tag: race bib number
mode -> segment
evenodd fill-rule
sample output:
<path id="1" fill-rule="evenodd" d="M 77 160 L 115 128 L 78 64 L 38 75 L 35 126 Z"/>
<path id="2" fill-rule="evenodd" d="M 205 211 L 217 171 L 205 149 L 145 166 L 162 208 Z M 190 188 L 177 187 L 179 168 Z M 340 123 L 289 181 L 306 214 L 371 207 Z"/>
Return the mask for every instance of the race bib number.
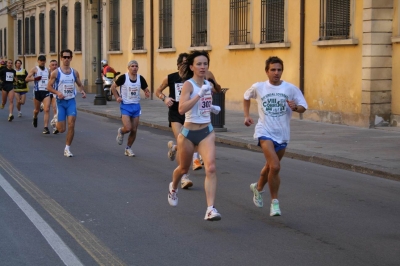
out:
<path id="1" fill-rule="evenodd" d="M 14 77 L 14 73 L 12 72 L 6 72 L 6 81 L 13 81 Z"/>
<path id="2" fill-rule="evenodd" d="M 47 88 L 48 81 L 48 77 L 44 76 L 42 76 L 41 80 L 39 82 L 39 86 L 43 88 Z"/>
<path id="3" fill-rule="evenodd" d="M 74 85 L 72 84 L 64 84 L 62 93 L 63 93 L 65 99 L 69 99 L 74 97 Z"/>
<path id="4" fill-rule="evenodd" d="M 127 95 L 127 99 L 130 100 L 134 100 L 139 99 L 140 93 L 139 94 L 139 89 L 136 87 L 128 87 Z"/>
<path id="5" fill-rule="evenodd" d="M 201 98 L 200 97 L 199 104 L 199 115 L 202 116 L 209 116 L 210 114 L 211 107 L 212 103 L 212 95 L 210 94 L 208 94 Z"/>
<path id="6" fill-rule="evenodd" d="M 183 85 L 183 83 L 175 83 L 175 101 L 178 102 L 179 102 L 180 97 Z"/>

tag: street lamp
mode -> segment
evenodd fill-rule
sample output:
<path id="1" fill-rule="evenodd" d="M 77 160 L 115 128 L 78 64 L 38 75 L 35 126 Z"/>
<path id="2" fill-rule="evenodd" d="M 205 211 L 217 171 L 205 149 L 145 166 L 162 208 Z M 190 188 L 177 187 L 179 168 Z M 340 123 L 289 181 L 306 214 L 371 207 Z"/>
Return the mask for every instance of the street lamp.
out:
<path id="1" fill-rule="evenodd" d="M 97 86 L 97 93 L 94 100 L 94 105 L 105 105 L 107 104 L 106 99 L 103 92 L 103 83 L 101 75 L 101 23 L 102 23 L 100 14 L 101 10 L 101 0 L 98 0 L 98 14 L 97 19 L 98 17 L 97 24 L 97 31 L 98 29 L 97 42 L 98 51 L 97 58 L 98 58 L 97 63 L 98 74 L 95 83 Z"/>

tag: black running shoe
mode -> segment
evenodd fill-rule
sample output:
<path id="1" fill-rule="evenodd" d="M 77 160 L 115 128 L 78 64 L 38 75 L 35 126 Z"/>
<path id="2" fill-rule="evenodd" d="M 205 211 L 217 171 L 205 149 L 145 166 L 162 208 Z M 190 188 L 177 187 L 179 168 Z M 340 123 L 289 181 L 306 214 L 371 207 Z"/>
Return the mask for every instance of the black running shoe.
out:
<path id="1" fill-rule="evenodd" d="M 33 120 L 33 125 L 36 129 L 37 125 L 37 118 L 34 117 Z"/>
<path id="2" fill-rule="evenodd" d="M 50 134 L 50 132 L 48 128 L 49 127 L 44 127 L 43 134 Z"/>
<path id="3" fill-rule="evenodd" d="M 56 129 L 54 129 L 53 132 L 53 134 L 58 134 L 60 132 Z"/>
<path id="4" fill-rule="evenodd" d="M 8 121 L 11 122 L 14 118 L 14 117 L 11 113 L 8 118 Z"/>

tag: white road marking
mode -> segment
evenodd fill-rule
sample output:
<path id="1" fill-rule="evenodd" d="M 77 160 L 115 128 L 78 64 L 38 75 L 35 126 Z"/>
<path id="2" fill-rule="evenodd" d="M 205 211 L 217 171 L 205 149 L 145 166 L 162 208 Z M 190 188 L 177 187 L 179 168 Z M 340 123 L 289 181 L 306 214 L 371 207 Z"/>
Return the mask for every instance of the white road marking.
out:
<path id="1" fill-rule="evenodd" d="M 52 248 L 57 254 L 64 263 L 65 265 L 69 265 L 78 266 L 83 265 L 80 261 L 75 255 L 62 240 L 54 231 L 43 219 L 7 181 L 0 173 L 0 185 L 3 189 L 10 197 L 19 207 L 40 232 Z"/>

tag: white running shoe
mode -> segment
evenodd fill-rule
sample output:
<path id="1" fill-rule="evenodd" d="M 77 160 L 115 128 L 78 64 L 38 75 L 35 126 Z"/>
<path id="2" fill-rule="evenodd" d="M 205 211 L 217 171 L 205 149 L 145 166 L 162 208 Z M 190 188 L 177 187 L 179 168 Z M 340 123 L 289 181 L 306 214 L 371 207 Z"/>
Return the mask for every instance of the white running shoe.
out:
<path id="1" fill-rule="evenodd" d="M 22 117 L 22 112 L 18 112 L 18 117 Z"/>
<path id="2" fill-rule="evenodd" d="M 270 216 L 281 216 L 281 211 L 279 205 L 279 201 L 277 199 L 273 199 L 271 203 L 270 214 Z"/>
<path id="3" fill-rule="evenodd" d="M 211 210 L 207 209 L 204 220 L 213 221 L 217 221 L 221 220 L 221 216 L 219 212 L 213 207 Z"/>
<path id="4" fill-rule="evenodd" d="M 172 181 L 169 185 L 169 188 L 168 201 L 171 206 L 177 206 L 178 204 L 178 196 L 177 198 L 178 189 L 173 190 L 172 185 L 173 184 Z"/>
<path id="5" fill-rule="evenodd" d="M 73 157 L 73 155 L 70 151 L 70 150 L 65 149 L 64 152 L 64 156 L 69 157 Z"/>
<path id="6" fill-rule="evenodd" d="M 257 190 L 257 183 L 254 183 L 250 185 L 250 189 L 253 193 L 254 194 L 253 199 L 254 204 L 258 207 L 263 207 L 263 200 L 262 195 L 264 192 L 265 191 L 261 191 L 261 192 Z"/>
<path id="7" fill-rule="evenodd" d="M 123 141 L 124 134 L 122 134 L 121 129 L 121 128 L 118 129 L 118 133 L 116 139 L 116 140 L 118 144 L 118 145 L 122 145 Z"/>
<path id="8" fill-rule="evenodd" d="M 188 189 L 188 188 L 193 186 L 193 182 L 188 178 L 189 175 L 188 174 L 184 174 L 181 179 L 181 188 L 184 189 Z"/>
<path id="9" fill-rule="evenodd" d="M 43 101 L 40 105 L 40 111 L 41 113 L 44 109 L 44 106 Z"/>
<path id="10" fill-rule="evenodd" d="M 169 141 L 168 144 L 168 150 L 169 148 L 168 154 L 168 158 L 172 161 L 176 160 L 175 159 L 176 153 L 176 149 L 174 149 L 174 145 L 173 141 Z"/>
<path id="11" fill-rule="evenodd" d="M 134 157 L 135 155 L 132 150 L 131 148 L 127 148 L 129 149 L 125 149 L 125 155 L 130 157 Z"/>
<path id="12" fill-rule="evenodd" d="M 58 118 L 57 120 L 57 116 L 54 116 L 50 123 L 50 124 L 54 130 L 55 127 L 56 129 L 56 125 Z"/>
<path id="13" fill-rule="evenodd" d="M 201 155 L 200 154 L 198 155 L 201 165 L 204 165 L 204 162 Z"/>

